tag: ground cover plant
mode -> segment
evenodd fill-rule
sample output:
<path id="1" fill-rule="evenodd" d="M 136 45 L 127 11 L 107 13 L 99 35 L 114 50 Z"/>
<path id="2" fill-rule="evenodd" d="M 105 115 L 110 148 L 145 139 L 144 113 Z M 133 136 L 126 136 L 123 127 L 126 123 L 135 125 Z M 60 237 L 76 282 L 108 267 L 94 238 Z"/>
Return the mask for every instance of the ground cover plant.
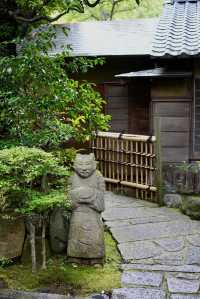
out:
<path id="1" fill-rule="evenodd" d="M 48 266 L 46 270 L 40 270 L 35 274 L 31 272 L 31 265 L 14 264 L 4 267 L 0 267 L 0 279 L 5 280 L 9 287 L 18 290 L 38 290 L 47 289 L 56 293 L 78 295 L 83 295 L 95 293 L 99 293 L 103 291 L 108 292 L 112 290 L 112 288 L 116 288 L 120 287 L 120 278 L 121 274 L 119 270 L 119 266 L 121 262 L 121 258 L 116 247 L 115 241 L 114 241 L 109 233 L 105 231 L 106 261 L 104 267 L 77 266 L 72 264 L 67 264 L 65 260 L 62 256 L 53 257 L 46 262 Z"/>

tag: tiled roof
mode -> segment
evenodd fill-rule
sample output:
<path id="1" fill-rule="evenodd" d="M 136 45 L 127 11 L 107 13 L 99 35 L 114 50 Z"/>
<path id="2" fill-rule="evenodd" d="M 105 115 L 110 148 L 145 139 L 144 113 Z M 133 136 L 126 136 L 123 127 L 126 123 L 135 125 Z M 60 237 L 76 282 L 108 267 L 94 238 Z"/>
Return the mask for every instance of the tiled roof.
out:
<path id="1" fill-rule="evenodd" d="M 200 0 L 165 0 L 164 9 L 159 21 L 152 45 L 152 56 L 162 57 L 165 56 L 179 56 L 184 55 L 188 56 L 198 55 L 200 52 Z"/>
<path id="2" fill-rule="evenodd" d="M 151 49 L 151 45 L 155 29 L 158 23 L 158 18 L 152 18 L 150 19 L 121 20 L 113 21 L 91 22 L 74 23 L 61 25 L 57 25 L 57 36 L 55 42 L 55 47 L 50 54 L 60 53 L 63 49 L 62 46 L 70 44 L 73 50 L 73 56 L 107 56 L 130 55 L 150 55 Z M 62 27 L 67 27 L 70 29 L 68 37 L 63 33 Z"/>

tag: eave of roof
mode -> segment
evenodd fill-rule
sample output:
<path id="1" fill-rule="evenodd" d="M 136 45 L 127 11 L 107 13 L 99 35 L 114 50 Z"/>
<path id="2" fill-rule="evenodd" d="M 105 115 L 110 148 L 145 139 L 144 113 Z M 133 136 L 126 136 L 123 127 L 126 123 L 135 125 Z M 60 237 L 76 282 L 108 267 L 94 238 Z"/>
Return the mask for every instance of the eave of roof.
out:
<path id="1" fill-rule="evenodd" d="M 153 41 L 151 55 L 155 57 L 178 56 L 195 56 L 200 54 L 200 0 L 166 0 L 164 5 L 163 14 L 161 15 Z"/>
<path id="2" fill-rule="evenodd" d="M 192 77 L 192 72 L 184 71 L 166 70 L 168 69 L 162 68 L 154 68 L 156 69 L 151 69 L 133 72 L 126 73 L 117 75 L 114 77 L 121 78 L 146 78 L 144 77 L 153 78 L 157 77 L 164 78 L 188 78 Z"/>

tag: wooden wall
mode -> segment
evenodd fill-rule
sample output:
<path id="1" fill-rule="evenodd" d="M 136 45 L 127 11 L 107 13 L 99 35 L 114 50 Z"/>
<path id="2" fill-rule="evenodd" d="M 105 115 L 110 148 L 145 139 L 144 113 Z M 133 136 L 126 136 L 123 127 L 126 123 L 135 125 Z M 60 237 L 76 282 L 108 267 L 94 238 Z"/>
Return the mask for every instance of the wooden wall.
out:
<path id="1" fill-rule="evenodd" d="M 129 84 L 129 133 L 132 134 L 136 134 L 147 135 L 151 134 L 150 121 L 150 101 L 151 103 L 150 94 L 150 83 L 148 79 L 133 79 Z"/>
<path id="2" fill-rule="evenodd" d="M 105 83 L 104 86 L 104 93 L 107 103 L 105 107 L 105 113 L 111 115 L 112 119 L 110 123 L 112 133 L 113 132 L 122 132 L 127 133 L 128 131 L 128 85 L 126 84 L 120 84 L 120 82 L 114 82 L 112 83 Z"/>
<path id="3" fill-rule="evenodd" d="M 121 132 L 133 134 L 146 135 L 150 135 L 150 119 L 149 114 L 150 108 L 150 88 L 149 81 L 144 79 L 128 81 L 126 83 L 114 82 L 109 82 L 104 84 L 104 95 L 106 99 L 107 103 L 105 107 L 105 113 L 111 115 L 112 119 L 110 123 L 111 127 L 111 131 L 116 132 Z"/>
<path id="4" fill-rule="evenodd" d="M 151 98 L 152 96 L 152 125 L 155 130 L 155 121 L 158 116 L 160 119 L 161 143 L 162 147 L 162 160 L 165 162 L 177 162 L 188 161 L 190 158 L 191 125 L 192 101 L 192 87 L 191 80 L 187 79 L 159 79 L 152 81 Z"/>

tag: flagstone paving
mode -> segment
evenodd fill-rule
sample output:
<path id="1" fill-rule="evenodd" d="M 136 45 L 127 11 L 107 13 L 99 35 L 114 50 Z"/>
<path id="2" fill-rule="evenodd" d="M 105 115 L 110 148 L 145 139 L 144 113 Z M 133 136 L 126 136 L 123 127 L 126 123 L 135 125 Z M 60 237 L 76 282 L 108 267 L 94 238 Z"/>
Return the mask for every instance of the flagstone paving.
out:
<path id="1" fill-rule="evenodd" d="M 119 195 L 107 192 L 105 199 L 106 208 L 103 217 L 105 224 L 109 229 L 117 242 L 123 261 L 121 266 L 122 274 L 121 280 L 122 288 L 113 291 L 113 299 L 200 299 L 200 221 L 194 221 L 177 210 L 164 207 L 160 207 L 156 204 Z"/>

